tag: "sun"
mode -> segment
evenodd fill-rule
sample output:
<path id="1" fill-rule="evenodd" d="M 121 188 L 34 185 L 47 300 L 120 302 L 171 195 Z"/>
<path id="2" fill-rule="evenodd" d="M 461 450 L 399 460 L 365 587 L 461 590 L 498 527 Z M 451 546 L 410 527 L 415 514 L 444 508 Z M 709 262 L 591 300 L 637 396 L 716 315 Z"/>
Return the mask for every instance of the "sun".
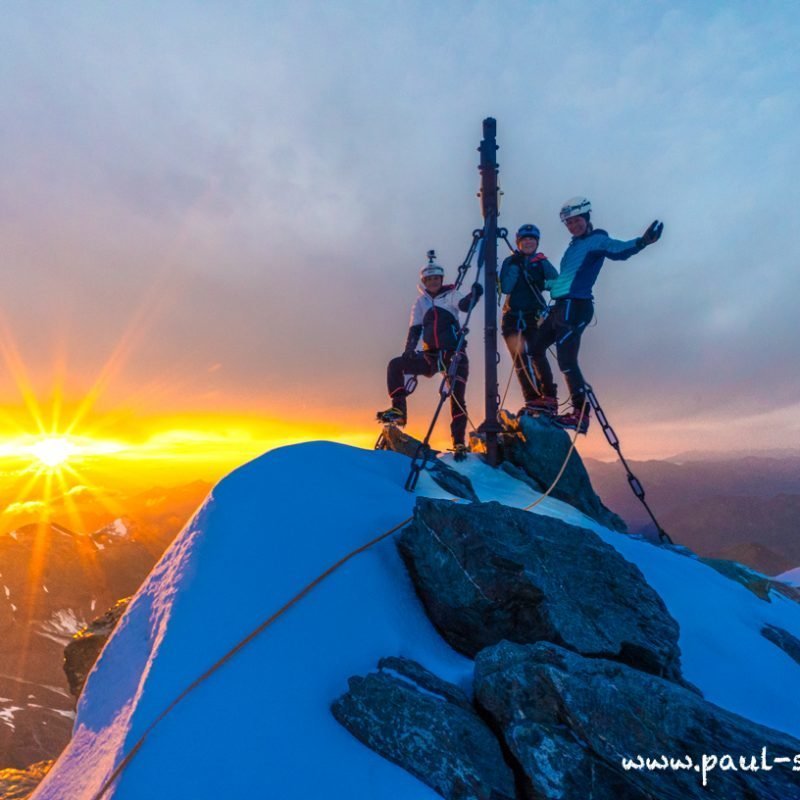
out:
<path id="1" fill-rule="evenodd" d="M 28 448 L 29 452 L 39 460 L 44 465 L 52 469 L 60 466 L 64 464 L 73 456 L 77 453 L 79 448 L 66 437 L 47 437 L 39 440 Z"/>

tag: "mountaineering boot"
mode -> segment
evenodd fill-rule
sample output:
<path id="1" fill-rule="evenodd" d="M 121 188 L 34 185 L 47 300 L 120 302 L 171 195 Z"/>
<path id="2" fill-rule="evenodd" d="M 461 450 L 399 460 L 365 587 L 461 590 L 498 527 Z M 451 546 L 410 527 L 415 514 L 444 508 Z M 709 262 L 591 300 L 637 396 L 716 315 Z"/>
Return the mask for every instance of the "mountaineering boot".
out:
<path id="1" fill-rule="evenodd" d="M 581 420 L 581 414 L 579 410 L 574 410 L 568 413 L 556 416 L 552 420 L 555 425 L 564 429 L 576 430 L 581 434 L 586 434 L 589 426 L 589 412 L 587 408 Z"/>
<path id="2" fill-rule="evenodd" d="M 556 397 L 540 396 L 526 402 L 524 406 L 519 410 L 518 416 L 525 414 L 536 416 L 542 415 L 547 416 L 555 416 L 558 411 L 558 402 Z"/>
<path id="3" fill-rule="evenodd" d="M 457 462 L 461 462 L 465 460 L 469 451 L 465 444 L 455 444 L 453 448 L 454 456 L 454 460 Z"/>
<path id="4" fill-rule="evenodd" d="M 377 412 L 376 419 L 383 424 L 391 424 L 400 427 L 405 426 L 407 421 L 406 411 L 393 407 L 392 408 L 382 411 Z"/>

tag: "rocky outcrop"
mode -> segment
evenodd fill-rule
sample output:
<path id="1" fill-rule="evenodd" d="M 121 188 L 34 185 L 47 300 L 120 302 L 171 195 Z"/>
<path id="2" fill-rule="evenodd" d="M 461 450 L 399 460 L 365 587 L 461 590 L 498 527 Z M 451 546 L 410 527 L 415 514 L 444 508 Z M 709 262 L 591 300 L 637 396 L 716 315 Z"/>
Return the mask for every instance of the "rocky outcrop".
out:
<path id="1" fill-rule="evenodd" d="M 784 651 L 790 657 L 800 665 L 800 640 L 782 628 L 768 624 L 762 627 L 761 631 L 761 635 Z"/>
<path id="2" fill-rule="evenodd" d="M 74 635 L 64 651 L 64 668 L 71 693 L 77 698 L 81 693 L 87 677 L 104 646 L 119 620 L 127 608 L 131 597 L 120 600 L 102 616 L 94 620 L 87 626 Z"/>
<path id="3" fill-rule="evenodd" d="M 474 710 L 465 694 L 457 687 L 442 680 L 415 662 L 406 659 L 392 658 L 379 662 L 379 672 L 349 679 L 349 690 L 331 705 L 335 718 L 357 738 L 376 752 L 407 770 L 444 797 L 454 800 L 512 800 L 516 797 L 513 774 L 504 761 L 499 742 Z"/>
<path id="4" fill-rule="evenodd" d="M 771 578 L 741 563 L 724 559 L 698 557 L 690 550 L 686 548 L 681 548 L 687 556 L 697 559 L 729 579 L 739 583 L 758 597 L 764 601 L 771 602 L 770 594 L 774 593 L 779 594 L 795 602 L 800 602 L 800 589 Z"/>
<path id="5" fill-rule="evenodd" d="M 501 729 L 506 743 L 528 778 L 524 797 L 539 800 L 683 800 L 717 797 L 729 800 L 798 800 L 800 791 L 791 761 L 800 751 L 798 740 L 725 711 L 677 685 L 608 660 L 587 659 L 552 644 L 520 645 L 504 642 L 481 653 L 476 660 L 475 683 L 476 700 Z M 702 762 L 704 754 L 715 759 L 716 768 L 706 773 L 708 787 L 703 788 Z M 769 765 L 775 757 L 791 759 L 787 763 L 775 764 L 770 772 L 752 767 L 761 765 L 762 750 Z M 671 769 L 669 758 L 680 760 L 684 768 Z M 645 759 L 654 759 L 659 766 L 648 770 Z M 623 759 L 631 759 L 632 768 L 624 769 Z"/>
<path id="6" fill-rule="evenodd" d="M 430 618 L 452 647 L 470 656 L 504 639 L 522 643 L 553 642 L 584 655 L 616 659 L 644 671 L 680 681 L 679 627 L 638 569 L 592 532 L 552 518 L 536 515 L 495 503 L 463 505 L 423 498 L 418 499 L 412 523 L 403 530 L 397 544 Z"/>
<path id="7" fill-rule="evenodd" d="M 25 769 L 0 769 L 0 800 L 27 800 L 55 762 L 49 760 L 35 763 Z"/>
<path id="8" fill-rule="evenodd" d="M 90 535 L 75 532 L 58 524 L 44 523 L 37 525 L 27 525 L 0 537 L 0 754 L 0 767 L 25 769 L 29 764 L 56 757 L 70 740 L 74 717 L 75 702 L 67 687 L 62 669 L 64 648 L 76 632 L 119 598 L 134 593 L 152 566 L 154 558 L 142 543 L 123 537 L 112 544 L 103 544 Z"/>
<path id="9" fill-rule="evenodd" d="M 440 452 L 431 448 L 429 452 L 430 456 L 425 469 L 434 481 L 444 490 L 457 497 L 472 501 L 479 500 L 469 479 L 437 458 Z M 386 425 L 382 437 L 382 448 L 403 454 L 413 459 L 418 451 L 421 442 L 395 426 Z"/>
<path id="10" fill-rule="evenodd" d="M 508 462 L 522 471 L 525 480 L 538 492 L 544 492 L 551 486 L 566 460 L 566 466 L 550 496 L 568 503 L 600 523 L 615 530 L 626 532 L 626 526 L 623 520 L 604 505 L 593 489 L 588 474 L 578 453 L 575 449 L 567 459 L 572 441 L 566 431 L 555 426 L 544 418 L 537 418 L 526 415 L 517 417 L 504 411 L 500 415 L 507 432 L 516 435 L 504 437 L 504 455 Z M 520 478 L 520 474 L 512 472 L 513 477 Z"/>

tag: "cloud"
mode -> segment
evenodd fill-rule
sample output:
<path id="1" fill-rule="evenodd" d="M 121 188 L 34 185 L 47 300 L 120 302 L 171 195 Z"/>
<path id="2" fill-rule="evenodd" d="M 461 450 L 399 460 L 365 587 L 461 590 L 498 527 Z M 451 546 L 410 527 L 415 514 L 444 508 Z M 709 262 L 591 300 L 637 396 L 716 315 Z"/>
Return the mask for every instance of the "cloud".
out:
<path id="1" fill-rule="evenodd" d="M 42 501 L 26 501 L 22 502 L 14 502 L 8 505 L 3 513 L 8 516 L 16 516 L 42 512 L 47 509 L 47 504 Z"/>
<path id="2" fill-rule="evenodd" d="M 597 222 L 622 239 L 634 237 L 656 216 L 667 221 L 662 243 L 624 264 L 607 263 L 597 285 L 598 326 L 585 334 L 585 370 L 613 407 L 679 420 L 705 406 L 728 418 L 784 407 L 796 393 L 795 299 L 800 288 L 793 219 L 800 176 L 794 136 L 800 116 L 800 11 L 790 6 L 586 3 L 571 3 L 299 4 L 280 10 L 235 3 L 219 7 L 177 3 L 157 12 L 146 7 L 38 12 L 29 8 L 10 13 L 0 62 L 7 119 L 0 138 L 8 163 L 0 196 L 0 230 L 11 267 L 1 286 L 5 305 L 41 387 L 47 387 L 54 339 L 67 347 L 75 392 L 90 381 L 143 305 L 151 309 L 134 350 L 105 400 L 109 404 L 133 400 L 144 408 L 225 408 L 369 417 L 384 400 L 384 363 L 401 348 L 418 269 L 428 247 L 435 247 L 452 274 L 480 221 L 475 195 L 481 118 L 498 117 L 504 226 L 534 221 L 543 229 L 542 248 L 557 262 L 568 240 L 556 217 L 560 201 L 579 192 L 592 198 Z M 481 407 L 481 337 L 476 329 L 471 338 L 471 407 Z M 0 386 L 2 398 L 15 392 L 7 378 Z"/>
<path id="3" fill-rule="evenodd" d="M 65 496 L 77 496 L 89 494 L 94 493 L 90 487 L 83 485 L 75 485 L 68 490 L 65 494 Z"/>

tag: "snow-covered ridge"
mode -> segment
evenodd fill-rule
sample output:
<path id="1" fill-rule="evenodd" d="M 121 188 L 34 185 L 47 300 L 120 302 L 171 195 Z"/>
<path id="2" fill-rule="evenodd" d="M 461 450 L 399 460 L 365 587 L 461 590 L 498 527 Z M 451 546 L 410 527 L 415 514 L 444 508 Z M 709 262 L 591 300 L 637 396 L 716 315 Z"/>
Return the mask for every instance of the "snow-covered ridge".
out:
<path id="1" fill-rule="evenodd" d="M 775 577 L 775 580 L 780 581 L 792 586 L 800 588 L 800 566 L 791 570 L 785 572 Z"/>
<path id="2" fill-rule="evenodd" d="M 155 717 L 202 672 L 336 560 L 411 515 L 415 498 L 403 490 L 409 461 L 403 456 L 322 442 L 277 449 L 240 468 L 219 483 L 138 592 L 93 671 L 81 699 L 72 742 L 34 798 L 91 798 Z M 424 614 L 391 538 L 348 562 L 182 702 L 144 745 L 106 797 L 187 797 L 212 800 L 221 796 L 332 797 L 397 800 L 438 797 L 433 791 L 357 742 L 330 716 L 329 705 L 344 690 L 348 676 L 370 672 L 381 657 L 391 654 L 413 659 L 470 693 L 473 663 L 447 647 Z M 800 697 L 786 689 L 800 678 L 800 666 L 759 633 L 769 623 L 800 637 L 800 606 L 778 595 L 767 602 L 697 560 L 606 529 L 566 504 L 549 498 L 534 511 L 594 530 L 641 570 L 680 625 L 683 672 L 715 704 L 771 727 L 800 736 Z M 464 465 L 453 465 L 469 477 L 480 498 L 522 508 L 537 497 L 529 486 L 471 456 Z M 423 473 L 416 493 L 432 497 L 451 498 Z"/>

